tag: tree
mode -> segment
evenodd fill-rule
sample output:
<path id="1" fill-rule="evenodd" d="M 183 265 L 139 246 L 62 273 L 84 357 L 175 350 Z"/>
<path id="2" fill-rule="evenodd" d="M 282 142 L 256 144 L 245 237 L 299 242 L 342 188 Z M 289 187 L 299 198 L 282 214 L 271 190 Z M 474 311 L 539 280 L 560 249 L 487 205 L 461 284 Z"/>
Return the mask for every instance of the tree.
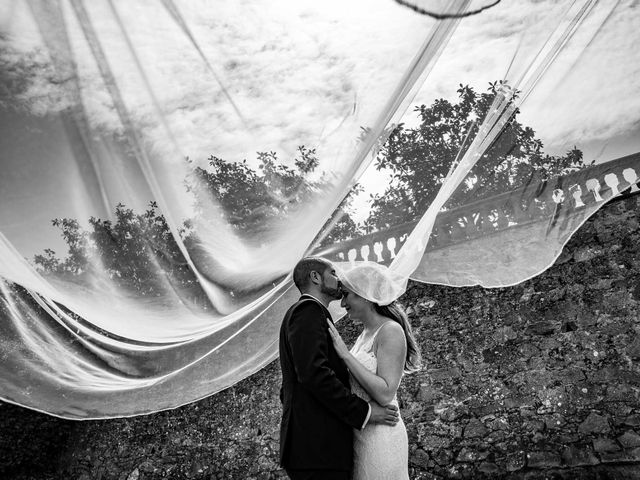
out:
<path id="1" fill-rule="evenodd" d="M 300 146 L 294 162 L 295 167 L 291 168 L 280 162 L 275 152 L 257 152 L 258 168 L 254 169 L 245 161 L 236 163 L 226 161 L 213 155 L 209 159 L 209 169 L 195 167 L 196 182 L 187 182 L 198 198 L 209 196 L 214 199 L 222 208 L 228 223 L 246 237 L 254 236 L 269 228 L 271 221 L 277 217 L 282 218 L 294 212 L 302 205 L 307 205 L 314 196 L 321 195 L 330 185 L 326 175 L 322 174 L 315 180 L 309 179 L 319 164 L 315 150 Z M 344 234 L 349 234 L 348 227 Z"/>
<path id="2" fill-rule="evenodd" d="M 472 87 L 460 85 L 457 103 L 452 103 L 445 99 L 438 99 L 430 106 L 422 105 L 415 108 L 420 124 L 414 128 L 408 128 L 402 123 L 394 129 L 376 156 L 375 167 L 379 170 L 387 170 L 390 174 L 390 182 L 384 193 L 372 196 L 372 210 L 365 223 L 366 230 L 384 229 L 397 224 L 414 220 L 425 212 L 435 197 L 456 157 L 463 154 L 470 144 L 465 139 L 474 138 L 502 83 L 490 83 L 487 92 L 478 94 Z M 469 190 L 474 189 L 474 199 L 486 198 L 509 189 L 514 189 L 522 185 L 536 174 L 542 180 L 574 171 L 584 165 L 581 151 L 574 148 L 561 157 L 544 154 L 542 141 L 535 136 L 534 130 L 517 122 L 517 108 L 501 134 L 487 150 L 456 193 L 447 204 L 449 208 L 460 205 L 468 196 Z"/>
<path id="3" fill-rule="evenodd" d="M 116 206 L 114 222 L 93 217 L 89 218 L 89 228 L 84 230 L 76 219 L 53 219 L 52 224 L 59 229 L 68 247 L 67 257 L 62 260 L 57 258 L 53 250 L 47 248 L 42 255 L 34 256 L 34 262 L 40 273 L 53 274 L 69 280 L 82 281 L 88 274 L 106 276 L 114 284 L 138 295 L 149 296 L 161 296 L 170 288 L 195 288 L 198 283 L 173 237 L 164 217 L 159 211 L 156 202 L 151 202 L 148 209 L 142 214 L 137 214 L 120 203 Z"/>
<path id="4" fill-rule="evenodd" d="M 58 259 L 54 250 L 45 249 L 43 254 L 35 255 L 33 260 L 40 273 L 52 274 L 74 281 L 81 281 L 90 274 L 94 276 L 106 275 L 115 285 L 138 295 L 157 297 L 165 294 L 171 289 L 183 290 L 199 302 L 206 302 L 206 296 L 173 236 L 166 221 L 155 202 L 151 202 L 148 209 L 140 214 L 122 204 L 117 204 L 113 221 L 90 217 L 87 229 L 83 229 L 78 220 L 66 218 L 52 220 L 52 224 L 59 229 L 68 248 L 67 257 Z M 255 239 L 268 229 L 273 220 L 294 212 L 299 205 L 308 205 L 313 196 L 322 194 L 330 185 L 325 175 L 321 175 L 315 180 L 309 179 L 319 164 L 315 150 L 300 146 L 292 168 L 280 163 L 275 152 L 261 152 L 257 153 L 258 167 L 252 168 L 246 161 L 235 163 L 213 156 L 209 157 L 209 168 L 194 167 L 194 178 L 186 179 L 187 186 L 201 201 L 203 196 L 210 196 L 220 205 L 227 221 L 244 238 Z M 355 235 L 357 227 L 349 217 L 345 215 L 332 233 L 331 241 L 337 241 Z M 188 246 L 196 247 L 198 242 L 191 229 L 194 218 L 184 220 L 181 231 L 181 240 Z M 196 215 L 209 214 L 196 208 Z"/>
<path id="5" fill-rule="evenodd" d="M 55 273 L 62 276 L 76 276 L 81 274 L 87 270 L 89 260 L 88 257 L 89 251 L 88 235 L 81 227 L 76 219 L 52 219 L 52 225 L 60 230 L 63 238 L 68 247 L 68 256 L 63 260 L 58 259 L 55 255 L 55 251 L 48 249 L 44 249 L 44 255 L 35 255 L 34 262 L 41 272 L 48 273 Z"/>

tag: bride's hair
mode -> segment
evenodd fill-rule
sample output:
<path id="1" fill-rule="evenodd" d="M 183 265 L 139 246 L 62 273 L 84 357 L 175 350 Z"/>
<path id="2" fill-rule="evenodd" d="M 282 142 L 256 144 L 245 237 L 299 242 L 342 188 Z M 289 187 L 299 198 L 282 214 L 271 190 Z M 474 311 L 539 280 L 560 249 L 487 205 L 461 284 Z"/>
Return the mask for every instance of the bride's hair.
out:
<path id="1" fill-rule="evenodd" d="M 406 314 L 400 305 L 395 301 L 390 304 L 382 306 L 374 303 L 374 306 L 377 313 L 393 320 L 400 324 L 404 332 L 407 344 L 407 350 L 405 360 L 404 369 L 405 373 L 409 373 L 419 370 L 421 363 L 421 357 L 420 350 L 415 338 L 410 324 Z"/>

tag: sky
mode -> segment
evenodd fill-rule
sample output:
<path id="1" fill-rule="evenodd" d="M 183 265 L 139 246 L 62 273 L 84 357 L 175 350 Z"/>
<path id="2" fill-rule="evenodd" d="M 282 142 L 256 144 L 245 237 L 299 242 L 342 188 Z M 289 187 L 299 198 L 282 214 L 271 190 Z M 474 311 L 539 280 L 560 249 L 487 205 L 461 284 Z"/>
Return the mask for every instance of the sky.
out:
<path id="1" fill-rule="evenodd" d="M 116 139 L 125 132 L 112 93 L 103 80 L 76 13 L 65 0 L 61 5 L 70 43 L 66 46 L 49 15 L 45 26 L 46 42 L 25 0 L 12 0 L 0 4 L 0 56 L 5 94 L 0 98 L 0 230 L 27 257 L 47 247 L 63 248 L 49 219 L 64 216 L 82 219 L 103 215 L 119 201 L 139 209 L 159 190 L 176 218 L 190 210 L 192 200 L 184 192 L 185 156 L 198 165 L 205 165 L 210 154 L 232 161 L 255 161 L 255 151 L 275 151 L 284 162 L 292 162 L 298 144 L 317 148 L 322 170 L 339 174 L 353 171 L 359 145 L 356 139 L 362 126 L 375 126 L 390 110 L 390 102 L 399 85 L 407 85 L 413 58 L 428 39 L 430 47 L 442 45 L 417 81 L 412 101 L 404 105 L 410 113 L 412 104 L 429 104 L 436 98 L 454 99 L 460 82 L 484 91 L 489 82 L 505 77 L 527 93 L 520 120 L 535 129 L 549 153 L 561 153 L 578 144 L 588 161 L 605 161 L 640 151 L 640 55 L 637 48 L 640 25 L 638 1 L 600 2 L 584 18 L 554 56 L 549 51 L 562 32 L 571 32 L 568 21 L 585 2 L 577 1 L 569 12 L 569 2 L 531 0 L 506 1 L 476 16 L 468 17 L 451 27 L 451 38 L 438 36 L 438 23 L 388 0 L 272 1 L 266 10 L 262 2 L 247 0 L 235 2 L 175 1 L 189 29 L 184 32 L 159 1 L 115 2 L 115 14 L 105 1 L 85 2 L 89 22 L 104 51 L 127 117 L 149 157 L 134 165 L 118 151 Z M 73 141 L 56 115 L 73 102 L 63 89 L 74 81 L 55 74 L 49 52 L 57 53 L 55 64 L 68 74 L 69 59 L 76 61 L 79 90 L 95 152 L 91 169 L 75 158 Z M 365 182 L 372 191 L 385 186 L 378 176 L 368 173 Z M 94 176 L 100 179 L 102 191 L 92 188 Z M 413 122 L 411 113 L 394 120 Z M 145 74 L 141 76 L 131 44 Z M 359 203 L 360 212 L 366 212 L 366 203 Z"/>

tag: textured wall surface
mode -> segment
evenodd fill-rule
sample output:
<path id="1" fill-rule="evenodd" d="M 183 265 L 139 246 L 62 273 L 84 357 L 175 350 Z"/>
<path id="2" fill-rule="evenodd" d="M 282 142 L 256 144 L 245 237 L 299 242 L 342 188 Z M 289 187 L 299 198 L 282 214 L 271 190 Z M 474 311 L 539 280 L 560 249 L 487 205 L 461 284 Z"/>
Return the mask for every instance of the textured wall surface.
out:
<path id="1" fill-rule="evenodd" d="M 414 284 L 403 298 L 424 354 L 424 369 L 405 378 L 399 393 L 402 411 L 409 432 L 411 478 L 615 479 L 640 479 L 640 204 L 640 195 L 610 203 L 580 229 L 552 268 L 540 276 L 514 287 L 498 289 L 458 288 Z M 280 373 L 277 362 L 252 377 L 219 394 L 183 408 L 136 418 L 106 421 L 68 422 L 0 403 L 0 478 L 153 479 L 157 478 L 270 479 L 284 476 L 277 466 Z M 358 326 L 341 325 L 345 338 L 353 339 Z"/>

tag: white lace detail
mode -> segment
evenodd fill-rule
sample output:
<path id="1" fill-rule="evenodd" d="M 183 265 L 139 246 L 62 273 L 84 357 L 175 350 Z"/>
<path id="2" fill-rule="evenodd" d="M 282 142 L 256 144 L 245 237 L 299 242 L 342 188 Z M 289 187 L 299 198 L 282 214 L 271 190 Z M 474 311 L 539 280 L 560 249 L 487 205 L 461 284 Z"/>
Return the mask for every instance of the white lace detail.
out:
<path id="1" fill-rule="evenodd" d="M 362 430 L 354 430 L 354 463 L 353 480 L 408 480 L 408 440 L 405 426 L 402 419 L 393 427 L 374 424 L 368 425 Z M 373 347 L 378 333 L 385 323 L 366 340 L 363 333 L 359 336 L 350 352 L 365 368 L 373 373 L 377 373 L 377 360 Z M 370 396 L 352 375 L 350 381 L 353 393 L 367 401 L 371 400 Z M 391 403 L 398 404 L 396 395 Z"/>

